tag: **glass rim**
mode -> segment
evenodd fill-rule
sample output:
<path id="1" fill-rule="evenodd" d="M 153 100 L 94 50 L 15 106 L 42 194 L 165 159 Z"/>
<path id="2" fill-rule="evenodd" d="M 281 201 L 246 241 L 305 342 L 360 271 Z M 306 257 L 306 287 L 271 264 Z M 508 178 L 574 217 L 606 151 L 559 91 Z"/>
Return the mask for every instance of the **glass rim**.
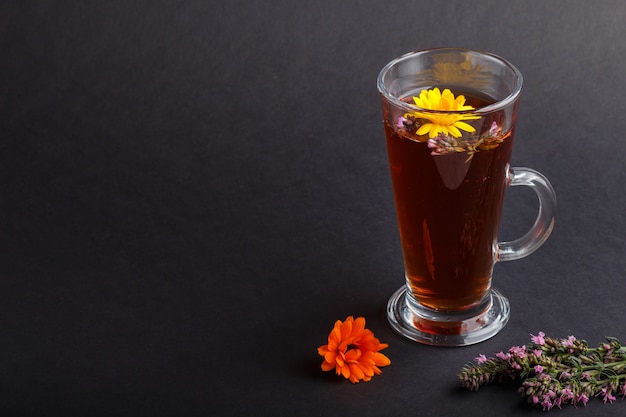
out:
<path id="1" fill-rule="evenodd" d="M 379 92 L 388 100 L 397 106 L 406 109 L 408 113 L 417 111 L 425 113 L 446 114 L 486 114 L 500 110 L 509 105 L 519 98 L 522 89 L 523 81 L 523 77 L 520 71 L 512 64 L 507 60 L 497 55 L 490 52 L 474 49 L 464 48 L 445 47 L 441 48 L 432 48 L 412 51 L 404 54 L 388 62 L 381 70 L 377 78 L 377 87 Z M 516 79 L 516 83 L 511 93 L 502 99 L 495 102 L 487 106 L 471 110 L 454 110 L 450 111 L 440 110 L 425 109 L 413 104 L 403 101 L 389 92 L 384 83 L 383 79 L 390 69 L 400 63 L 418 55 L 444 51 L 448 51 L 467 52 L 479 55 L 484 55 L 499 62 L 513 73 Z"/>

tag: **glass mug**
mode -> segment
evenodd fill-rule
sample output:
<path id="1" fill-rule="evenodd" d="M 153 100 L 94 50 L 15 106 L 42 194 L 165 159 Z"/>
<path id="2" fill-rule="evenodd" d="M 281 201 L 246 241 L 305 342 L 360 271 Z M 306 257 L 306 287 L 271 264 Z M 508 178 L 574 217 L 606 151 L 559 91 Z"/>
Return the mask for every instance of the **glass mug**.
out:
<path id="1" fill-rule="evenodd" d="M 393 328 L 406 337 L 429 345 L 460 346 L 481 342 L 495 335 L 506 325 L 510 312 L 508 300 L 491 286 L 493 268 L 496 262 L 519 259 L 532 253 L 544 243 L 553 229 L 556 200 L 553 188 L 544 176 L 532 169 L 510 167 L 518 105 L 523 81 L 521 73 L 504 59 L 489 53 L 465 49 L 441 48 L 409 53 L 390 62 L 379 73 L 377 84 L 381 99 L 386 140 L 405 270 L 406 283 L 390 299 L 387 306 L 387 316 Z M 521 238 L 508 242 L 497 242 L 499 224 L 506 187 L 519 185 L 530 186 L 539 198 L 538 216 L 532 228 Z"/>

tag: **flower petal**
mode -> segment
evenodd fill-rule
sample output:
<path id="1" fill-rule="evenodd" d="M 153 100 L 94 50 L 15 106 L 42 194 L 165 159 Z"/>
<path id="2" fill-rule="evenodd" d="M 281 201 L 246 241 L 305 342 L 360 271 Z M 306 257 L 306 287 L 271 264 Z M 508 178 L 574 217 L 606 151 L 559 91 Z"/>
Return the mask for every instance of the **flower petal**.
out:
<path id="1" fill-rule="evenodd" d="M 358 349 L 351 349 L 346 352 L 345 357 L 346 362 L 354 362 L 358 361 L 361 356 L 361 351 Z"/>
<path id="2" fill-rule="evenodd" d="M 362 369 L 365 376 L 370 377 L 374 376 L 373 366 L 368 366 L 361 364 L 361 369 Z"/>
<path id="3" fill-rule="evenodd" d="M 333 369 L 335 369 L 336 365 L 332 363 L 329 363 L 325 361 L 326 362 L 322 362 L 321 369 L 324 371 L 329 371 Z"/>
<path id="4" fill-rule="evenodd" d="M 433 89 L 428 91 L 427 94 L 429 98 L 430 103 L 433 105 L 432 109 L 436 109 L 436 107 L 439 103 L 441 99 L 442 95 L 441 90 L 440 92 L 439 88 L 435 88 Z"/>
<path id="5" fill-rule="evenodd" d="M 359 335 L 365 330 L 366 321 L 364 317 L 358 317 L 354 322 L 352 333 L 355 337 Z"/>
<path id="6" fill-rule="evenodd" d="M 355 384 L 358 383 L 359 383 L 359 379 L 353 374 L 351 374 L 349 378 L 350 381 Z"/>
<path id="7" fill-rule="evenodd" d="M 456 128 L 472 133 L 475 132 L 475 128 L 472 126 L 466 123 L 461 121 L 456 121 L 453 126 Z"/>
<path id="8" fill-rule="evenodd" d="M 334 327 L 329 335 L 329 345 L 331 341 L 338 343 L 341 341 L 341 321 L 337 321 Z"/>
<path id="9" fill-rule="evenodd" d="M 342 366 L 341 369 L 341 373 L 345 378 L 349 378 L 350 376 L 350 370 L 348 366 Z"/>
<path id="10" fill-rule="evenodd" d="M 374 363 L 378 366 L 387 366 L 391 364 L 391 362 L 389 358 L 383 354 L 379 352 L 376 352 L 373 357 Z"/>
<path id="11" fill-rule="evenodd" d="M 334 362 L 338 364 L 337 365 L 341 367 L 345 365 L 345 363 L 344 359 L 342 355 L 336 355 L 334 359 Z"/>
<path id="12" fill-rule="evenodd" d="M 419 135 L 423 135 L 427 133 L 432 129 L 434 125 L 430 123 L 425 123 L 417 130 L 416 134 Z"/>
<path id="13" fill-rule="evenodd" d="M 447 127 L 447 128 L 449 132 L 452 136 L 457 138 L 462 136 L 462 134 L 456 126 L 456 123 L 454 124 Z M 463 123 L 461 122 L 456 122 L 458 123 Z"/>
<path id="14" fill-rule="evenodd" d="M 447 129 L 445 127 L 435 124 L 433 124 L 430 130 L 429 134 L 429 138 L 431 138 L 431 139 L 439 135 L 440 132 L 443 132 L 445 134 L 447 133 Z"/>
<path id="15" fill-rule="evenodd" d="M 358 379 L 363 379 L 365 375 L 361 369 L 357 364 L 350 364 L 349 366 L 351 375 L 353 375 Z"/>
<path id="16" fill-rule="evenodd" d="M 341 337 L 342 341 L 344 341 L 351 336 L 352 331 L 353 317 L 349 316 L 343 323 L 341 326 Z"/>
<path id="17" fill-rule="evenodd" d="M 333 339 L 334 340 L 329 340 L 328 346 L 328 350 L 331 351 L 336 351 L 338 348 L 338 343 L 337 341 Z"/>

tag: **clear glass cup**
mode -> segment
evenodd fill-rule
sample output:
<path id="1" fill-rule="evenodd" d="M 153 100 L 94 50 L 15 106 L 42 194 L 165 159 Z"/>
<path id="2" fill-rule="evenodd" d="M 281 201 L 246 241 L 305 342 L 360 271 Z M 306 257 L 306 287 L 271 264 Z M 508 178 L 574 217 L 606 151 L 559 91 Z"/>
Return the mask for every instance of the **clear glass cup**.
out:
<path id="1" fill-rule="evenodd" d="M 553 230 L 556 202 L 554 190 L 546 178 L 532 169 L 510 167 L 519 99 L 523 80 L 521 73 L 507 61 L 490 53 L 465 49 L 442 48 L 413 52 L 393 60 L 381 70 L 377 82 L 382 104 L 383 119 L 404 263 L 406 283 L 388 300 L 387 314 L 392 327 L 402 335 L 422 343 L 445 346 L 461 346 L 481 342 L 495 335 L 506 325 L 510 312 L 508 300 L 491 285 L 493 268 L 496 262 L 518 259 L 529 255 L 543 244 Z M 523 236 L 511 242 L 497 241 L 504 195 L 507 186 L 531 186 L 539 200 L 538 216 L 532 228 Z"/>

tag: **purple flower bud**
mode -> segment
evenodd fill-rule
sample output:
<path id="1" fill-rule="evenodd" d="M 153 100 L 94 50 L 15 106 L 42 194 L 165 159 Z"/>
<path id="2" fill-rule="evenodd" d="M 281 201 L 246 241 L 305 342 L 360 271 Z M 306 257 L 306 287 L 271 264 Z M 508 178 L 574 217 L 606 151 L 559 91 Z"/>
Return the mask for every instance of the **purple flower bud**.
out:
<path id="1" fill-rule="evenodd" d="M 612 395 L 610 389 L 606 387 L 602 388 L 601 392 L 603 396 L 603 401 L 606 405 L 607 401 L 611 404 L 615 399 L 616 401 L 616 397 Z"/>
<path id="2" fill-rule="evenodd" d="M 493 121 L 489 131 L 489 133 L 491 136 L 495 136 L 499 133 L 500 129 L 498 125 L 495 121 Z"/>
<path id="3" fill-rule="evenodd" d="M 478 364 L 482 364 L 486 362 L 487 362 L 487 357 L 483 354 L 478 355 L 475 359 Z"/>
<path id="4" fill-rule="evenodd" d="M 548 395 L 545 395 L 541 404 L 544 410 L 550 410 L 553 406 L 552 402 Z"/>
<path id="5" fill-rule="evenodd" d="M 531 341 L 536 344 L 541 346 L 545 345 L 545 341 L 544 336 L 545 338 L 545 333 L 540 331 L 537 336 L 531 334 Z"/>
<path id="6" fill-rule="evenodd" d="M 576 341 L 576 338 L 572 335 L 571 335 L 566 339 L 562 339 L 561 342 L 564 347 L 574 347 L 574 341 Z"/>
<path id="7" fill-rule="evenodd" d="M 497 353 L 496 354 L 495 356 L 499 358 L 504 360 L 508 360 L 510 358 L 510 354 L 505 354 L 501 351 Z"/>
<path id="8" fill-rule="evenodd" d="M 526 347 L 525 345 L 521 347 L 517 346 L 514 346 L 509 349 L 509 351 L 510 353 L 521 358 L 525 358 L 526 356 Z"/>
<path id="9" fill-rule="evenodd" d="M 566 401 L 571 400 L 574 398 L 574 394 L 572 390 L 570 388 L 566 387 L 562 390 L 562 398 L 566 400 Z"/>

